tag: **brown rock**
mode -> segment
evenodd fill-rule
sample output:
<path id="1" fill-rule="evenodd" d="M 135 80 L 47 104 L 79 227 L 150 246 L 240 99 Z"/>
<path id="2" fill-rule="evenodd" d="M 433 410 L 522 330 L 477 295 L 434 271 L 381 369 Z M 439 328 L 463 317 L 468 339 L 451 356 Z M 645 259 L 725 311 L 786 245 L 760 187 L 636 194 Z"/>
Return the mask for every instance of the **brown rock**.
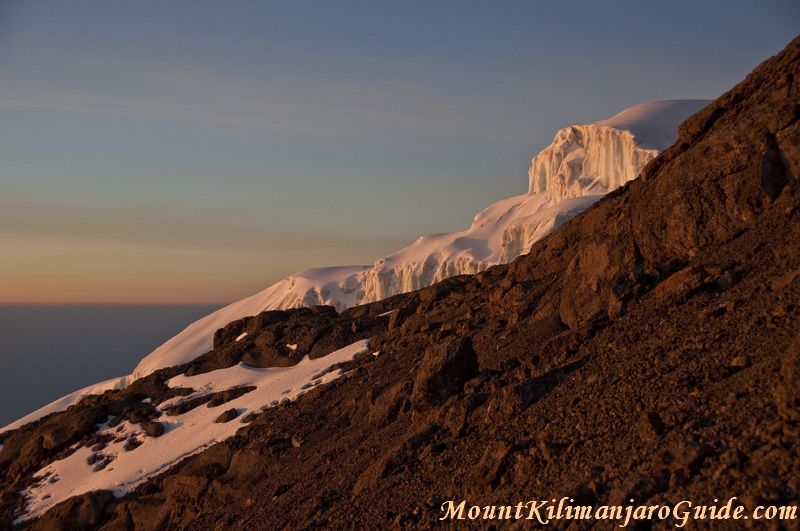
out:
<path id="1" fill-rule="evenodd" d="M 504 441 L 495 441 L 487 446 L 479 462 L 472 470 L 470 474 L 474 485 L 478 485 L 492 489 L 497 486 L 504 471 L 508 463 L 508 458 L 512 450 L 512 446 Z"/>
<path id="2" fill-rule="evenodd" d="M 655 412 L 645 412 L 640 417 L 637 427 L 637 432 L 643 441 L 654 442 L 660 439 L 664 432 L 664 426 L 660 416 Z"/>
<path id="3" fill-rule="evenodd" d="M 451 337 L 442 342 L 427 349 L 417 372 L 411 399 L 415 409 L 420 410 L 439 404 L 454 394 L 462 392 L 464 383 L 478 374 L 478 364 L 477 357 L 469 337 L 455 338 Z"/>
<path id="4" fill-rule="evenodd" d="M 678 299 L 686 296 L 692 291 L 697 289 L 705 282 L 709 279 L 709 274 L 702 266 L 689 266 L 671 275 L 657 285 L 653 291 L 654 296 L 660 298 L 664 299 L 668 298 L 673 299 Z"/>
<path id="5" fill-rule="evenodd" d="M 141 446 L 142 442 L 142 441 L 135 437 L 130 437 L 127 441 L 123 448 L 124 448 L 125 451 L 131 451 Z"/>
<path id="6" fill-rule="evenodd" d="M 773 388 L 773 395 L 779 414 L 784 418 L 791 421 L 800 421 L 800 338 L 799 336 L 782 357 L 780 368 L 779 377 Z"/>
<path id="7" fill-rule="evenodd" d="M 295 365 L 299 360 L 292 357 L 293 352 L 286 348 L 280 348 L 270 345 L 266 345 L 258 349 L 253 348 L 245 353 L 242 358 L 243 363 L 252 367 L 262 368 L 275 367 L 286 367 Z"/>
<path id="8" fill-rule="evenodd" d="M 70 498 L 59 504 L 36 521 L 32 527 L 34 529 L 48 530 L 63 529 L 83 529 L 94 528 L 104 521 L 106 507 L 114 501 L 114 495 L 109 491 L 94 491 L 79 496 Z"/>
<path id="9" fill-rule="evenodd" d="M 151 437 L 160 437 L 164 432 L 164 426 L 161 422 L 155 421 L 148 421 L 141 425 L 145 434 Z"/>
<path id="10" fill-rule="evenodd" d="M 42 434 L 42 446 L 46 449 L 53 449 L 66 443 L 69 439 L 69 433 L 66 428 L 59 425 L 55 425 L 47 428 Z"/>
<path id="11" fill-rule="evenodd" d="M 401 381 L 382 392 L 372 402 L 370 406 L 368 415 L 370 423 L 376 426 L 384 426 L 393 422 L 401 410 L 409 395 L 409 386 L 405 381 Z"/>
<path id="12" fill-rule="evenodd" d="M 215 420 L 216 423 L 225 423 L 230 421 L 236 418 L 239 414 L 236 408 L 232 408 L 227 410 L 218 416 Z"/>

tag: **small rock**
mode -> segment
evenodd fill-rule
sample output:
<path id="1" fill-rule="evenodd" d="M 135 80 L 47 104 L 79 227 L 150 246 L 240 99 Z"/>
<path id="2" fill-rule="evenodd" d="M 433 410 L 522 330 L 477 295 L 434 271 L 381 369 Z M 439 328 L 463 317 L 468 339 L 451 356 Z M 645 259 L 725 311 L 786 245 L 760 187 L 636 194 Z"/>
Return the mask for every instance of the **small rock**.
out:
<path id="1" fill-rule="evenodd" d="M 141 446 L 142 442 L 138 439 L 134 437 L 129 438 L 123 448 L 126 451 L 131 451 Z"/>
<path id="2" fill-rule="evenodd" d="M 371 424 L 380 427 L 394 422 L 406 401 L 408 394 L 408 387 L 403 380 L 383 391 L 370 401 L 370 408 L 368 414 L 368 418 Z"/>
<path id="3" fill-rule="evenodd" d="M 290 489 L 290 485 L 286 484 L 281 484 L 283 485 L 280 485 L 274 490 L 273 495 L 273 500 L 279 497 Z"/>
<path id="4" fill-rule="evenodd" d="M 215 421 L 217 423 L 225 423 L 230 421 L 236 418 L 240 413 L 234 408 L 232 408 L 227 410 L 218 416 Z"/>
<path id="5" fill-rule="evenodd" d="M 304 438 L 302 434 L 296 434 L 292 436 L 291 441 L 293 447 L 297 448 L 301 447 L 304 441 Z"/>
<path id="6" fill-rule="evenodd" d="M 164 426 L 161 422 L 155 421 L 149 421 L 142 424 L 142 428 L 146 435 L 153 437 L 157 437 L 161 436 L 164 432 Z"/>
<path id="7" fill-rule="evenodd" d="M 777 406 L 778 412 L 781 417 L 787 420 L 796 421 L 800 420 L 800 388 L 797 384 L 800 379 L 800 337 L 798 337 L 782 357 L 778 381 L 776 383 L 773 388 L 773 398 Z"/>
<path id="8" fill-rule="evenodd" d="M 69 433 L 62 427 L 57 425 L 51 427 L 42 433 L 42 446 L 46 449 L 53 449 L 66 443 L 69 438 Z"/>
<path id="9" fill-rule="evenodd" d="M 457 403 L 453 404 L 443 412 L 443 424 L 450 432 L 455 437 L 460 437 L 464 432 L 467 422 L 467 409 L 464 403 Z"/>
<path id="10" fill-rule="evenodd" d="M 537 440 L 536 446 L 540 454 L 544 460 L 548 461 L 552 461 L 560 454 L 561 450 L 561 446 L 549 439 L 542 437 Z"/>
<path id="11" fill-rule="evenodd" d="M 686 441 L 676 441 L 662 454 L 661 461 L 672 474 L 671 484 L 676 485 L 685 485 L 689 479 L 698 473 L 703 466 L 706 459 L 713 453 L 710 447 L 693 440 Z"/>
<path id="12" fill-rule="evenodd" d="M 512 447 L 508 443 L 501 441 L 497 441 L 488 445 L 481 459 L 471 471 L 472 484 L 479 485 L 492 489 L 497 486 L 508 464 L 508 458 L 512 451 Z"/>
<path id="13" fill-rule="evenodd" d="M 737 356 L 730 361 L 729 366 L 730 368 L 739 370 L 750 366 L 750 359 L 746 356 Z"/>
<path id="14" fill-rule="evenodd" d="M 403 317 L 400 310 L 394 310 L 390 315 L 388 326 L 388 330 L 394 330 L 398 327 L 401 322 Z"/>
<path id="15" fill-rule="evenodd" d="M 257 419 L 259 415 L 255 412 L 251 412 L 246 415 L 242 420 L 243 423 L 249 423 Z"/>
<path id="16" fill-rule="evenodd" d="M 710 314 L 715 317 L 720 317 L 724 315 L 733 311 L 735 307 L 735 304 L 732 300 L 727 302 L 721 303 L 710 311 Z"/>
<path id="17" fill-rule="evenodd" d="M 780 291 L 788 286 L 798 278 L 800 278 L 800 267 L 795 269 L 775 278 L 771 282 L 771 287 L 773 291 Z"/>
<path id="18" fill-rule="evenodd" d="M 450 338 L 430 348 L 426 351 L 417 373 L 412 394 L 412 403 L 415 409 L 420 410 L 444 402 L 448 397 L 463 391 L 463 387 L 465 382 L 478 374 L 478 365 L 477 356 L 469 336 L 459 338 Z"/>
<path id="19" fill-rule="evenodd" d="M 726 272 L 719 276 L 714 280 L 714 284 L 719 291 L 725 291 L 731 288 L 735 282 L 736 279 L 730 271 L 726 271 Z"/>
<path id="20" fill-rule="evenodd" d="M 674 273 L 662 281 L 654 288 L 653 292 L 654 296 L 660 299 L 678 299 L 684 297 L 692 291 L 698 288 L 701 284 L 707 280 L 709 273 L 701 266 L 689 266 Z"/>
<path id="21" fill-rule="evenodd" d="M 646 412 L 641 415 L 637 427 L 637 432 L 641 439 L 648 442 L 654 442 L 659 440 L 664 431 L 664 427 L 661 417 L 655 412 Z"/>

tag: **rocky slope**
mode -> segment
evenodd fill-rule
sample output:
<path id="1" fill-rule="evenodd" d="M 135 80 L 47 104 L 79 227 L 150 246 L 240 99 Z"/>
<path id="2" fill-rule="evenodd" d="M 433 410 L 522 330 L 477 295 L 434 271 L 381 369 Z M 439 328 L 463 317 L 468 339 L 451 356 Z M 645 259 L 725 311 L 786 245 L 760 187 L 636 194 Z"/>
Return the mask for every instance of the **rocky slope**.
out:
<path id="1" fill-rule="evenodd" d="M 199 410 L 213 411 L 218 423 L 235 423 L 236 434 L 147 479 L 118 499 L 107 489 L 73 496 L 21 524 L 35 529 L 274 528 L 434 527 L 443 501 L 465 499 L 479 505 L 570 496 L 582 503 L 703 501 L 736 496 L 749 509 L 761 504 L 800 503 L 800 387 L 800 222 L 800 38 L 681 126 L 678 142 L 647 165 L 641 177 L 607 196 L 536 244 L 528 255 L 473 276 L 457 276 L 423 289 L 343 311 L 323 307 L 269 312 L 232 322 L 214 334 L 213 350 L 186 364 L 158 370 L 125 389 L 90 397 L 64 411 L 5 434 L 0 452 L 2 517 L 6 525 L 26 514 L 64 479 L 43 472 L 82 453 L 96 462 L 70 472 L 99 478 L 115 465 L 102 454 L 108 446 L 132 456 L 155 447 L 167 424 Z M 229 405 L 261 390 L 247 387 L 186 388 L 188 381 L 213 381 L 218 371 L 268 367 L 302 368 L 304 356 L 316 361 L 366 338 L 370 348 L 338 360 L 335 379 L 310 387 L 298 399 L 241 412 Z M 106 430 L 123 425 L 121 442 Z"/>

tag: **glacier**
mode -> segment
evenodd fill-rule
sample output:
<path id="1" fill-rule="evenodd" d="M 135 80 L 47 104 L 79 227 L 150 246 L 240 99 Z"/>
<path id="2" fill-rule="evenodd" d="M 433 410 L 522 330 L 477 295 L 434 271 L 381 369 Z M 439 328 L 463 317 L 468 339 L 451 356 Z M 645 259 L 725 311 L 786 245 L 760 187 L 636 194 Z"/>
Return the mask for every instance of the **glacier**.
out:
<path id="1" fill-rule="evenodd" d="M 637 177 L 646 164 L 675 141 L 680 123 L 707 104 L 710 100 L 665 100 L 633 106 L 607 119 L 585 124 L 572 125 L 559 130 L 550 144 L 532 158 L 528 173 L 528 192 L 493 203 L 476 215 L 470 227 L 462 231 L 422 236 L 408 246 L 378 260 L 372 265 L 321 267 L 296 273 L 247 298 L 235 302 L 196 321 L 141 360 L 131 375 L 73 393 L 3 428 L 0 432 L 15 428 L 49 413 L 64 409 L 92 391 L 123 386 L 158 369 L 188 362 L 211 349 L 215 331 L 232 321 L 264 311 L 318 305 L 330 305 L 340 310 L 422 288 L 451 276 L 478 273 L 494 265 L 509 262 L 528 251 L 534 243 L 611 191 Z"/>

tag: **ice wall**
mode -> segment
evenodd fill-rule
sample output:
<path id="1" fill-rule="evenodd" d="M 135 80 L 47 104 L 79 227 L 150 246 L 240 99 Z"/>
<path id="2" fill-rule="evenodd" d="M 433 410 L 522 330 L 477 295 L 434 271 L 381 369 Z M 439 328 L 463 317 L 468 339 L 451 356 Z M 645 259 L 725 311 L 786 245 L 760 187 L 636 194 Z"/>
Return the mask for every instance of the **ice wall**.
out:
<path id="1" fill-rule="evenodd" d="M 559 131 L 551 144 L 532 159 L 529 171 L 529 193 L 545 193 L 550 201 L 557 202 L 565 199 L 594 194 L 603 194 L 620 186 L 638 176 L 645 164 L 657 156 L 658 150 L 641 148 L 637 143 L 635 136 L 629 131 L 591 124 L 570 126 Z"/>

